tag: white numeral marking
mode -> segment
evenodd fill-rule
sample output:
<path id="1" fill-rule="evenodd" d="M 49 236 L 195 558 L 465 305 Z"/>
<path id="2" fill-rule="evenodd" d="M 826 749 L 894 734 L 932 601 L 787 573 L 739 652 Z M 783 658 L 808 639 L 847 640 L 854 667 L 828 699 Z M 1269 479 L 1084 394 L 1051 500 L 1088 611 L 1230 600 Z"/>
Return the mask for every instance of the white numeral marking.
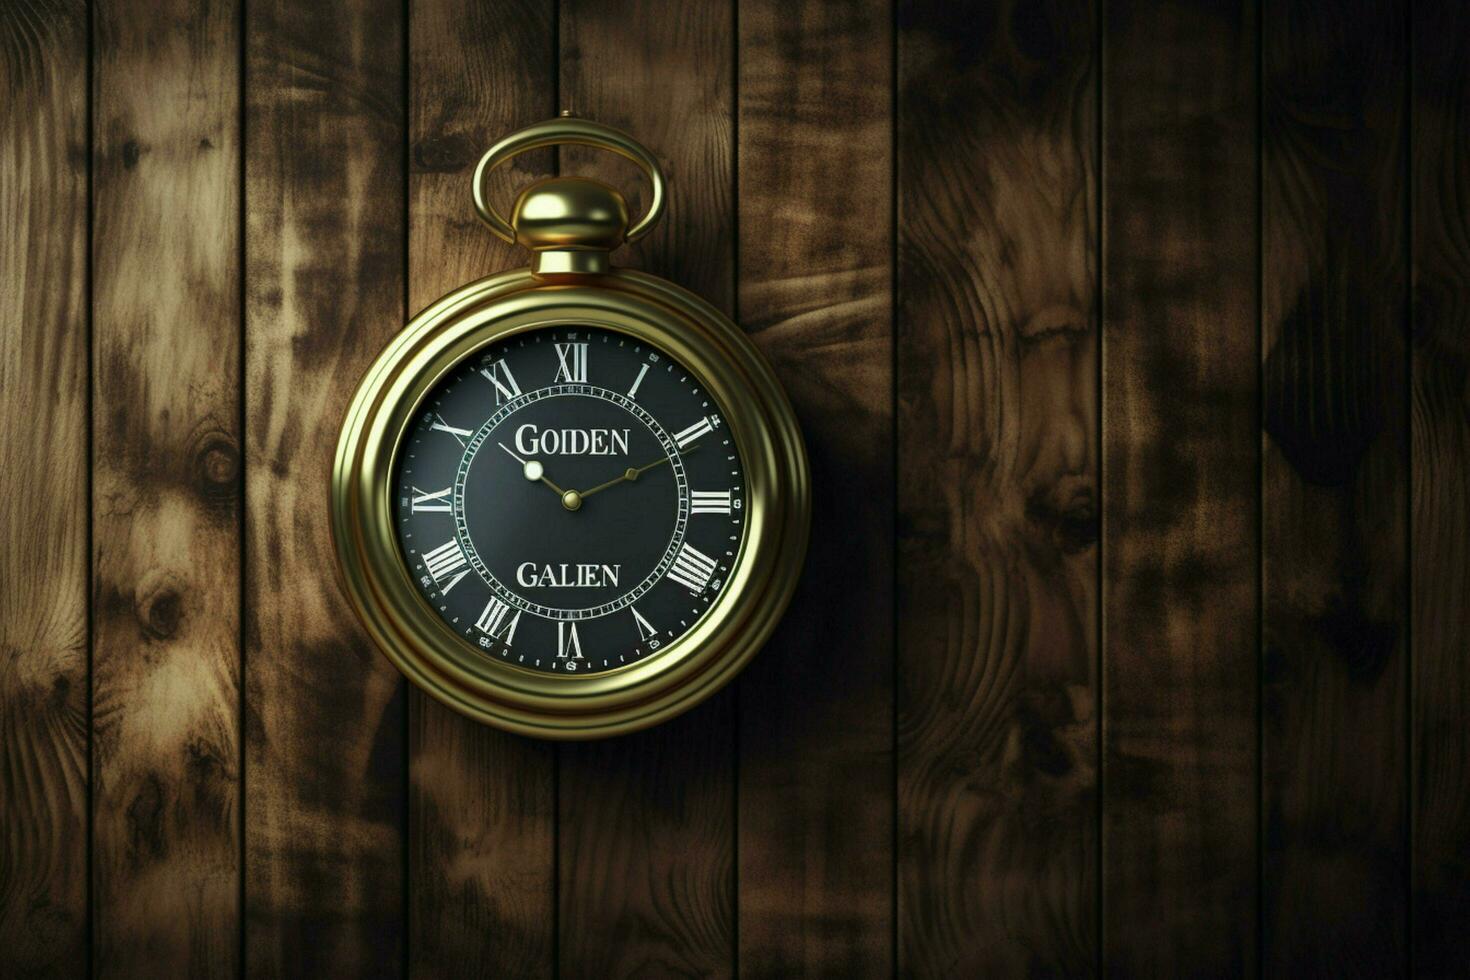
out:
<path id="1" fill-rule="evenodd" d="M 453 487 L 448 487 L 440 491 L 432 492 L 425 492 L 416 487 L 412 487 L 414 495 L 411 504 L 411 513 L 451 513 L 451 506 L 450 495 Z"/>
<path id="2" fill-rule="evenodd" d="M 702 436 L 713 430 L 713 426 L 709 418 L 703 418 L 699 421 L 678 433 L 674 437 L 677 444 L 682 449 Z"/>
<path id="3" fill-rule="evenodd" d="M 423 559 L 426 570 L 440 588 L 441 592 L 446 594 L 468 573 L 467 560 L 457 540 L 452 539 L 444 544 L 424 554 Z M 457 572 L 447 585 L 440 585 L 441 579 Z"/>
<path id="4" fill-rule="evenodd" d="M 651 639 L 657 635 L 657 631 L 655 627 L 644 618 L 634 607 L 630 606 L 629 608 L 635 620 L 641 641 L 645 642 Z"/>
<path id="5" fill-rule="evenodd" d="M 649 370 L 649 364 L 645 363 L 641 367 L 639 372 L 633 384 L 627 393 L 627 397 L 631 399 L 635 397 L 643 379 Z"/>
<path id="6" fill-rule="evenodd" d="M 517 610 L 507 622 L 506 617 L 510 608 L 497 598 L 492 597 L 475 624 L 478 629 L 494 638 L 500 638 L 508 646 L 512 645 L 514 635 L 522 610 Z"/>
<path id="7" fill-rule="evenodd" d="M 587 378 L 588 343 L 556 343 L 556 348 L 559 364 L 554 383 L 564 380 L 577 383 L 585 383 Z"/>
<path id="8" fill-rule="evenodd" d="M 719 514 L 730 515 L 732 507 L 732 490 L 713 492 L 691 491 L 691 515 L 706 514 Z"/>
<path id="9" fill-rule="evenodd" d="M 448 425 L 440 416 L 435 415 L 435 420 L 430 429 L 448 432 L 460 443 L 462 447 L 466 445 L 466 439 L 472 435 L 471 431 L 467 429 L 462 429 Z"/>
<path id="10" fill-rule="evenodd" d="M 582 653 L 575 623 L 558 622 L 558 658 L 584 659 Z"/>
<path id="11" fill-rule="evenodd" d="M 521 392 L 506 362 L 502 359 L 482 368 L 480 373 L 496 387 L 496 402 L 497 406 L 520 395 Z"/>
<path id="12" fill-rule="evenodd" d="M 686 542 L 676 557 L 668 573 L 668 577 L 690 589 L 696 595 L 703 591 L 717 568 L 717 561 L 702 553 Z"/>

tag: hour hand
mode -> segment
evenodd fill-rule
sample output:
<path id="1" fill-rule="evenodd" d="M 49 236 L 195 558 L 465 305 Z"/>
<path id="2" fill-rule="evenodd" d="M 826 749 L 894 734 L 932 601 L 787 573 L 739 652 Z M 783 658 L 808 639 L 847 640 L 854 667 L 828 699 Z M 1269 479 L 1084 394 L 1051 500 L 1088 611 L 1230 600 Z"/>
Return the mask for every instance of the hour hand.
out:
<path id="1" fill-rule="evenodd" d="M 516 461 L 521 464 L 524 477 L 530 482 L 541 482 L 551 489 L 560 496 L 564 497 L 566 493 L 545 475 L 543 464 L 537 460 L 527 460 L 522 458 L 502 442 L 499 446 Z"/>

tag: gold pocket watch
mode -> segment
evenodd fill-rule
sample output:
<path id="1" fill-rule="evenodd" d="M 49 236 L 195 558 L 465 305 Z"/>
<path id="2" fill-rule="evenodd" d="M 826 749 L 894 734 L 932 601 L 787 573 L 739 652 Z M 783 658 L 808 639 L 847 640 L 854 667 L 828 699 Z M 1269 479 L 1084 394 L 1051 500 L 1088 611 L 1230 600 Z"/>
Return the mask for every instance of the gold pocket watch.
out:
<path id="1" fill-rule="evenodd" d="M 774 372 L 747 337 L 717 309 L 667 280 L 609 265 L 610 251 L 649 232 L 666 205 L 665 179 L 653 154 L 621 131 L 565 116 L 521 130 L 490 148 L 475 170 L 473 189 L 476 211 L 498 236 L 531 250 L 532 265 L 462 286 L 417 314 L 378 357 L 355 391 L 340 433 L 332 482 L 333 531 L 347 595 L 373 640 L 411 681 L 458 712 L 504 729 L 546 738 L 592 738 L 645 728 L 686 710 L 725 685 L 766 642 L 791 597 L 804 560 L 809 524 L 809 469 L 798 425 Z M 649 208 L 631 229 L 625 198 L 604 183 L 580 177 L 543 178 L 522 190 L 508 222 L 487 201 L 486 177 L 518 153 L 555 144 L 579 144 L 618 153 L 640 166 L 652 184 Z"/>

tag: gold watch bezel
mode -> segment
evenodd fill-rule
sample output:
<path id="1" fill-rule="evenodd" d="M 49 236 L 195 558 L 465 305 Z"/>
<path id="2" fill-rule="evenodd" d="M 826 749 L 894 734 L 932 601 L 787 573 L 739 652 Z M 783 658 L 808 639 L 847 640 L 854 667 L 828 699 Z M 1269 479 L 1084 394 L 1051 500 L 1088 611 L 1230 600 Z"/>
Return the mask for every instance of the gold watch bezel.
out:
<path id="1" fill-rule="evenodd" d="M 416 315 L 379 356 L 354 392 L 343 424 L 332 477 L 331 509 L 338 564 L 348 599 L 373 640 L 405 676 L 433 697 L 470 718 L 521 734 L 554 739 L 587 739 L 620 734 L 651 726 L 689 709 L 725 685 L 764 645 L 794 593 L 805 555 L 810 519 L 809 465 L 795 416 L 781 386 L 756 346 L 716 308 L 666 280 L 630 270 L 557 281 L 520 269 L 463 286 Z M 489 344 L 521 332 L 563 325 L 592 326 L 618 331 L 663 350 L 695 375 L 720 405 L 743 461 L 747 485 L 745 531 L 724 590 L 689 631 L 639 662 L 609 671 L 575 675 L 537 672 L 489 657 L 444 623 L 415 588 L 393 522 L 393 474 L 399 446 L 428 394 L 449 371 Z"/>

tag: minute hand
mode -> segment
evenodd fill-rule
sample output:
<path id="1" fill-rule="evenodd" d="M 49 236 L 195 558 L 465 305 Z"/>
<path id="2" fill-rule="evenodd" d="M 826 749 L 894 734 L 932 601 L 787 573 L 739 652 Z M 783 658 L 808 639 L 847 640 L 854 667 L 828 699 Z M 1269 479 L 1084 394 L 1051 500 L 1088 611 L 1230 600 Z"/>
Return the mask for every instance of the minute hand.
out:
<path id="1" fill-rule="evenodd" d="M 647 471 L 670 461 L 670 457 L 664 456 L 652 462 L 636 468 L 628 468 L 620 476 L 587 490 L 579 492 L 582 499 L 623 482 L 636 480 L 641 474 Z"/>

